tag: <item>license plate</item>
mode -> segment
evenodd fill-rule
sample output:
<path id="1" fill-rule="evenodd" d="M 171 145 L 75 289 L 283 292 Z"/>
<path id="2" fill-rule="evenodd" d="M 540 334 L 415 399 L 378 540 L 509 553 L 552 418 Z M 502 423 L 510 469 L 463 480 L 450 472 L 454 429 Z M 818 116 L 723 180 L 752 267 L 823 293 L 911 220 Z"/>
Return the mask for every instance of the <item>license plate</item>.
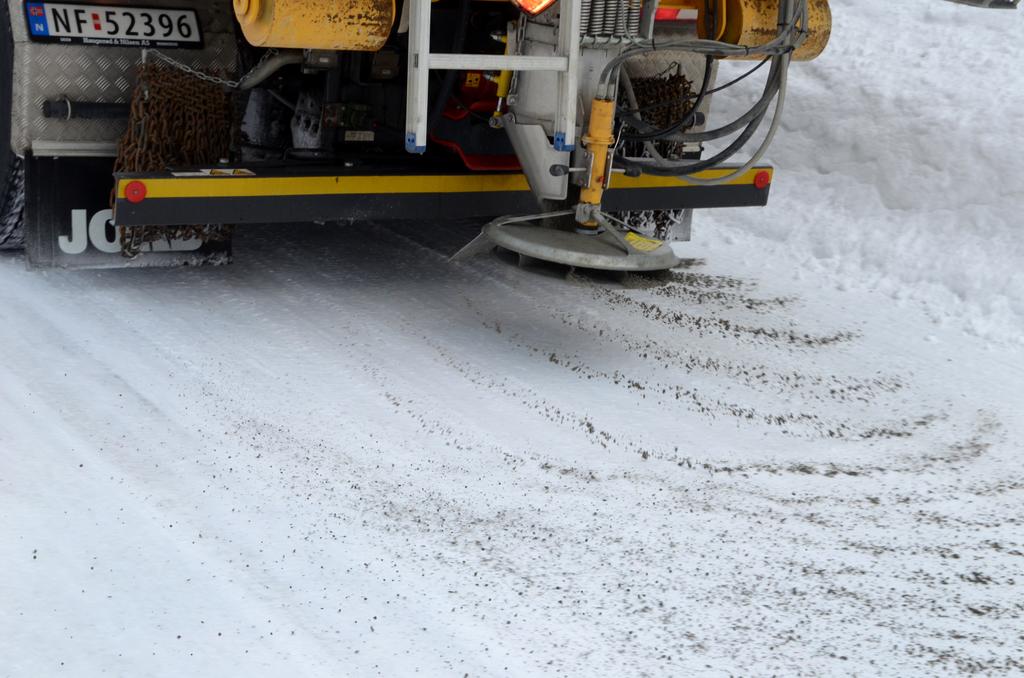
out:
<path id="1" fill-rule="evenodd" d="M 52 2 L 26 2 L 25 9 L 30 40 L 41 42 L 128 47 L 176 47 L 201 48 L 203 43 L 197 12 L 191 9 L 175 9 Z"/>

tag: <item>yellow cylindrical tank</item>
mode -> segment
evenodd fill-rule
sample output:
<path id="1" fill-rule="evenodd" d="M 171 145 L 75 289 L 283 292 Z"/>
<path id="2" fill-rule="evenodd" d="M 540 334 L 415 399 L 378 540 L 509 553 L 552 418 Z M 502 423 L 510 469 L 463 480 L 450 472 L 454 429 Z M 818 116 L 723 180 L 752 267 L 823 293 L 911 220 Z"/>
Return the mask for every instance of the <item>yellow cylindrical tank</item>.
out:
<path id="1" fill-rule="evenodd" d="M 704 0 L 699 11 L 698 27 L 701 37 L 712 37 L 732 44 L 753 46 L 763 44 L 775 38 L 778 33 L 779 0 Z M 808 38 L 800 48 L 794 52 L 793 59 L 799 61 L 812 60 L 821 54 L 827 45 L 831 31 L 831 13 L 828 0 L 808 0 Z M 710 10 L 715 18 L 714 36 L 709 36 L 705 18 Z M 751 59 L 763 57 L 752 55 Z"/>
<path id="2" fill-rule="evenodd" d="M 266 47 L 362 51 L 377 51 L 383 46 L 390 32 L 395 16 L 395 0 L 233 0 L 235 14 L 249 43 L 255 46 Z"/>

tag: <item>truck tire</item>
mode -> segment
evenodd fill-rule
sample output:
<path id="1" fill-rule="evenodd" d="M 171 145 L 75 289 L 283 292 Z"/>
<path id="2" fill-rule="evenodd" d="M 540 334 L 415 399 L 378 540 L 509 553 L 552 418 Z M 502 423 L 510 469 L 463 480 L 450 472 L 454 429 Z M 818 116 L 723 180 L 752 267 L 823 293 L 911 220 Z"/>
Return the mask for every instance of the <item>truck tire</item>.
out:
<path id="1" fill-rule="evenodd" d="M 3 1 L 0 5 L 0 250 L 22 249 L 24 242 L 23 234 L 25 194 L 24 169 L 23 160 L 14 154 L 11 149 L 12 86 L 14 62 L 13 42 L 9 4 Z"/>
<path id="2" fill-rule="evenodd" d="M 20 158 L 11 154 L 4 177 L 6 185 L 3 195 L 0 199 L 0 251 L 9 250 L 18 250 L 24 248 L 24 205 L 25 201 L 24 164 Z"/>

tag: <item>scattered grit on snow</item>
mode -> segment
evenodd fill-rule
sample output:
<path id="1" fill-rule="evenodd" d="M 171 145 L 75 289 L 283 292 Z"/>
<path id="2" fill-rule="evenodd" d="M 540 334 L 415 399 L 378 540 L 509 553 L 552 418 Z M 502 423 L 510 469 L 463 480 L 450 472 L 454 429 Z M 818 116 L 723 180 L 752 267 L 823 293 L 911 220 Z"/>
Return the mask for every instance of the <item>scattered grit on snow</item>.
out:
<path id="1" fill-rule="evenodd" d="M 836 4 L 837 34 L 829 57 L 794 68 L 789 126 L 772 153 L 779 171 L 772 208 L 699 215 L 689 262 L 666 279 L 559 278 L 485 257 L 454 267 L 444 262 L 472 230 L 453 225 L 245 230 L 237 240 L 237 264 L 222 268 L 94 272 L 26 271 L 20 256 L 0 260 L 0 676 L 447 676 L 1010 675 L 1024 672 L 1024 415 L 1024 350 L 1019 345 L 1022 253 L 1011 235 L 1020 198 L 1009 118 L 1019 107 L 1019 46 L 1001 47 L 1022 17 L 957 7 L 866 1 Z M 991 138 L 972 129 L 984 107 Z M 952 45 L 976 45 L 973 55 L 954 59 Z M 993 72 L 968 72 L 969 58 Z"/>
<path id="2" fill-rule="evenodd" d="M 2 675 L 519 676 L 934 675 L 1020 673 L 1024 556 L 1022 533 L 1024 356 L 1019 349 L 998 350 L 875 294 L 758 278 L 748 250 L 692 261 L 667 280 L 562 279 L 524 271 L 490 257 L 453 267 L 444 260 L 471 233 L 420 224 L 394 230 L 310 228 L 243 232 L 236 265 L 214 269 L 92 272 L 26 272 L 17 259 L 0 260 L 0 569 Z"/>
<path id="3" fill-rule="evenodd" d="M 1020 12 L 988 11 L 931 0 L 832 0 L 834 35 L 826 53 L 814 62 L 793 64 L 784 124 L 768 157 L 779 169 L 768 209 L 697 215 L 695 235 L 728 250 L 736 240 L 765 255 L 764 271 L 776 275 L 791 271 L 827 273 L 834 286 L 876 289 L 894 298 L 923 302 L 939 322 L 948 322 L 989 338 L 1019 343 L 1024 339 L 1024 138 L 1019 115 L 1024 108 L 1023 21 Z M 747 103 L 719 98 L 715 103 L 724 112 Z M 742 67 L 722 70 L 722 78 Z"/>

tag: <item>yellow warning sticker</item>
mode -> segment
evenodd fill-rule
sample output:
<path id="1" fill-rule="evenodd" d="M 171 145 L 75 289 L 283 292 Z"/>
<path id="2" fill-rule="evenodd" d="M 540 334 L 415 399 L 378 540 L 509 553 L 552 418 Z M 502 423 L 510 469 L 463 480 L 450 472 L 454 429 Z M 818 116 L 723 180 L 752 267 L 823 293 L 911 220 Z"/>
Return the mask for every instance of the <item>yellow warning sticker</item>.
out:
<path id="1" fill-rule="evenodd" d="M 631 231 L 625 235 L 625 239 L 631 247 L 641 252 L 651 252 L 657 249 L 663 245 L 663 241 L 642 236 Z"/>

